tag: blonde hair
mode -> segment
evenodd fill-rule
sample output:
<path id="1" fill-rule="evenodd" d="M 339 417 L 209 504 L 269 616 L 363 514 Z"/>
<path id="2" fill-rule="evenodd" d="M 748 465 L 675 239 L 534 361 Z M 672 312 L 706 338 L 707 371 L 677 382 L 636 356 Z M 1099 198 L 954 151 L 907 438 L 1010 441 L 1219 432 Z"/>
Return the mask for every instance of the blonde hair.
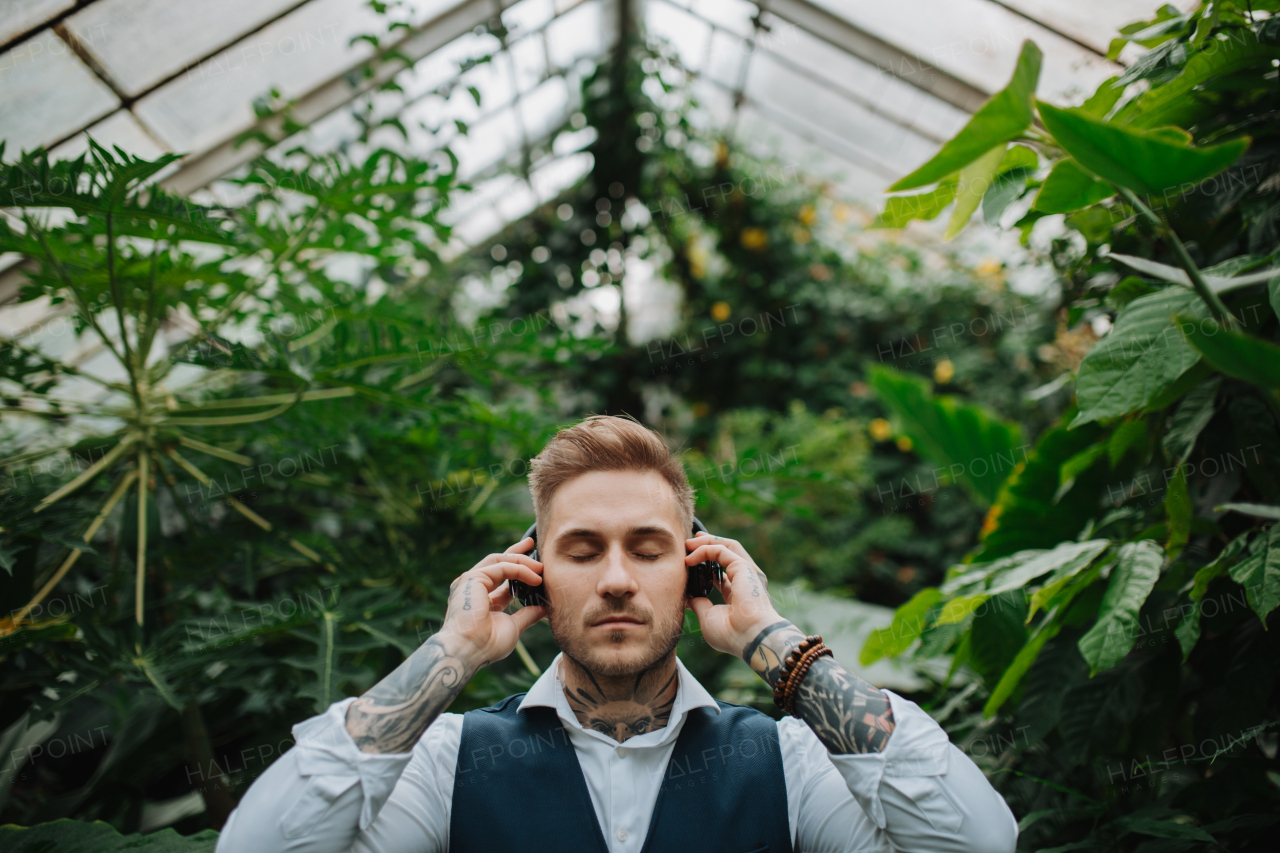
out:
<path id="1" fill-rule="evenodd" d="M 670 485 L 674 493 L 679 516 L 686 531 L 691 531 L 694 512 L 694 491 L 678 458 L 672 453 L 658 433 L 630 417 L 592 415 L 575 425 L 560 430 L 531 462 L 528 480 L 534 503 L 536 519 L 541 526 L 549 517 L 552 498 L 560 486 L 580 475 L 596 471 L 621 471 L 656 472 Z"/>

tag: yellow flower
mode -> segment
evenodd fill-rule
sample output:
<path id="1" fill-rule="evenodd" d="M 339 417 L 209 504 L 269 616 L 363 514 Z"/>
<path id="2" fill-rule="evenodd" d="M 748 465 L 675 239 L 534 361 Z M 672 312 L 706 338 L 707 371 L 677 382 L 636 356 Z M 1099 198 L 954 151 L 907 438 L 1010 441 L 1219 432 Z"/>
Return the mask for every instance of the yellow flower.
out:
<path id="1" fill-rule="evenodd" d="M 987 284 L 998 290 L 1002 288 L 1004 283 L 1004 265 L 999 259 L 992 257 L 983 259 L 974 270 L 975 274 Z"/>
<path id="2" fill-rule="evenodd" d="M 913 446 L 912 440 L 909 437 L 905 436 L 899 436 L 896 442 L 897 447 L 903 452 L 907 452 L 911 450 Z"/>
<path id="3" fill-rule="evenodd" d="M 698 402 L 693 405 L 693 413 L 695 417 L 702 418 L 708 415 L 710 411 L 710 405 L 704 402 Z"/>
<path id="4" fill-rule="evenodd" d="M 984 538 L 998 528 L 998 519 L 1001 513 L 1002 508 L 1000 504 L 995 504 L 990 509 L 986 515 L 980 533 L 980 538 Z"/>
<path id="5" fill-rule="evenodd" d="M 849 218 L 850 212 L 850 206 L 840 203 L 835 205 L 833 212 L 836 220 L 840 222 L 844 222 Z"/>
<path id="6" fill-rule="evenodd" d="M 816 211 L 812 205 L 803 205 L 799 213 L 799 220 L 806 226 L 812 226 L 816 220 Z"/>
<path id="7" fill-rule="evenodd" d="M 809 231 L 804 228 L 796 228 L 793 232 L 793 238 L 797 243 L 806 244 L 812 240 Z"/>
<path id="8" fill-rule="evenodd" d="M 876 418 L 869 425 L 869 434 L 875 441 L 880 442 L 888 440 L 892 434 L 892 430 L 888 420 L 881 418 Z"/>
<path id="9" fill-rule="evenodd" d="M 764 250 L 768 244 L 768 237 L 767 233 L 764 229 L 757 227 L 750 227 L 743 229 L 741 235 L 741 243 L 743 247 L 751 251 L 759 252 Z"/>
<path id="10" fill-rule="evenodd" d="M 955 372 L 953 363 L 948 359 L 942 359 L 936 366 L 934 372 L 934 380 L 939 384 L 946 384 L 950 382 L 954 376 Z"/>
<path id="11" fill-rule="evenodd" d="M 731 309 L 728 303 L 720 301 L 713 304 L 711 308 L 711 316 L 718 322 L 722 322 L 728 319 L 731 313 Z"/>

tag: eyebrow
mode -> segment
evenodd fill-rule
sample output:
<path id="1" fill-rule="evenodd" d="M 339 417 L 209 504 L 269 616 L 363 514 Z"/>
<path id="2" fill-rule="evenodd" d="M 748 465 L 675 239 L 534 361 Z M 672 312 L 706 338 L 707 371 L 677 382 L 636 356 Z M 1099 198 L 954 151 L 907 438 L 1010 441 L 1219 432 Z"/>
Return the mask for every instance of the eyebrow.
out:
<path id="1" fill-rule="evenodd" d="M 663 527 L 651 526 L 634 526 L 627 529 L 624 533 L 624 538 L 629 538 L 637 536 L 663 536 L 671 539 L 672 535 L 669 530 Z M 603 539 L 604 535 L 597 530 L 586 528 L 575 528 L 562 533 L 555 538 L 557 543 L 567 539 L 590 538 Z"/>

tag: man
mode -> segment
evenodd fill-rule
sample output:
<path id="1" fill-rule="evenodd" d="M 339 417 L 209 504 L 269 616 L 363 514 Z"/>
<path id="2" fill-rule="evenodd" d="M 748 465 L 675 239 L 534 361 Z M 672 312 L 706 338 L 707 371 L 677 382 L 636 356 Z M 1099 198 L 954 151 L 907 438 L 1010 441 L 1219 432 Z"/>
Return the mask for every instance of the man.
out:
<path id="1" fill-rule="evenodd" d="M 679 462 L 656 434 L 630 419 L 595 416 L 558 433 L 533 463 L 530 476 L 541 561 L 531 559 L 532 539 L 485 558 L 452 583 L 443 626 L 387 678 L 357 699 L 347 698 L 293 729 L 298 744 L 257 778 L 223 830 L 217 853 L 434 853 L 438 851 L 560 851 L 607 853 L 851 851 L 1013 851 L 1018 833 L 1012 813 L 976 767 L 917 705 L 868 683 L 827 656 L 815 659 L 797 683 L 792 713 L 777 722 L 758 711 L 715 701 L 675 656 L 686 607 L 694 610 L 710 647 L 742 658 L 773 687 L 788 656 L 806 638 L 771 605 L 765 576 L 738 542 L 703 534 L 691 539 L 694 496 Z M 562 652 L 527 693 L 464 715 L 442 713 L 480 667 L 509 656 L 524 630 L 545 617 Z M 710 559 L 724 566 L 723 605 L 685 596 L 687 568 Z M 507 614 L 512 578 L 543 588 L 550 606 L 529 606 Z"/>

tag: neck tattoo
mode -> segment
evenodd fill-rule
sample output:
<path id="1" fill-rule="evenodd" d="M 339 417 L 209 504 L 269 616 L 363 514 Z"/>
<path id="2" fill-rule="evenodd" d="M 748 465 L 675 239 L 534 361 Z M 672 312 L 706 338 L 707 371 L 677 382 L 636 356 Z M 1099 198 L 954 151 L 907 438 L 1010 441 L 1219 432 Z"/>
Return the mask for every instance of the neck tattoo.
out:
<path id="1" fill-rule="evenodd" d="M 622 743 L 632 737 L 663 728 L 668 724 L 678 689 L 678 672 L 672 656 L 667 667 L 660 663 L 631 677 L 603 679 L 606 686 L 592 673 L 567 657 L 564 658 L 565 694 L 576 717 L 584 727 L 600 732 Z"/>

